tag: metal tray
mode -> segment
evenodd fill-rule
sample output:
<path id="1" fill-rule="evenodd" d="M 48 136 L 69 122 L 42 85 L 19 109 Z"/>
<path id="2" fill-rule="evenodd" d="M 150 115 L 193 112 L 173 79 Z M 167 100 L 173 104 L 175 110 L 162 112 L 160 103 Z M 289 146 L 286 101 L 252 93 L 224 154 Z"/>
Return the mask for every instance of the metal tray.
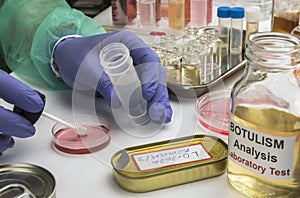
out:
<path id="1" fill-rule="evenodd" d="M 230 65 L 230 69 L 224 71 L 219 75 L 212 79 L 208 82 L 197 85 L 184 85 L 177 83 L 171 82 L 167 80 L 167 84 L 168 88 L 170 94 L 179 97 L 191 98 L 198 97 L 206 93 L 210 88 L 214 87 L 240 70 L 244 68 L 246 64 L 246 60 L 244 58 L 244 48 L 242 53 L 238 55 L 230 55 L 230 59 L 231 63 Z M 111 31 L 115 31 L 123 29 L 134 32 L 135 33 L 144 40 L 144 42 L 151 46 L 156 39 L 154 38 L 155 36 L 159 37 L 163 35 L 173 35 L 174 39 L 177 44 L 181 42 L 181 41 L 184 36 L 184 32 L 172 29 L 161 27 L 150 28 L 142 27 L 144 28 L 129 27 L 131 26 L 126 27 L 104 26 L 107 30 Z M 199 33 L 203 33 L 208 30 L 217 28 L 217 26 L 206 26 L 208 27 L 200 28 Z M 245 39 L 245 30 L 244 33 L 243 31 Z"/>
<path id="2" fill-rule="evenodd" d="M 222 82 L 226 79 L 230 77 L 235 73 L 244 68 L 246 64 L 246 60 L 242 60 L 242 61 L 238 63 L 238 64 L 222 74 L 208 83 L 200 85 L 190 86 L 186 86 L 174 83 L 168 82 L 167 83 L 167 84 L 170 94 L 183 97 L 189 98 L 198 97 L 208 92 L 209 90 L 210 89 L 216 86 Z"/>

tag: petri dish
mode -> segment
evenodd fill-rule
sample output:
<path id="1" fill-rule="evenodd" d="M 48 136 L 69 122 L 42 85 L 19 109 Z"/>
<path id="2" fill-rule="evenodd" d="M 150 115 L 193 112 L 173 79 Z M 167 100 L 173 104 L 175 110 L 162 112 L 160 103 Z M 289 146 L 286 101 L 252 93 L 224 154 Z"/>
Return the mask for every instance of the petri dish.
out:
<path id="1" fill-rule="evenodd" d="M 231 90 L 222 90 L 218 91 L 214 91 L 206 93 L 197 100 L 195 110 L 196 108 L 196 116 L 198 123 L 213 132 L 223 135 L 227 136 L 228 134 L 228 130 L 230 115 L 230 94 Z"/>
<path id="2" fill-rule="evenodd" d="M 65 153 L 72 154 L 85 154 L 94 152 L 98 151 L 102 149 L 108 145 L 111 139 L 110 130 L 110 126 L 108 122 L 104 119 L 100 117 L 84 115 L 82 116 L 76 116 L 76 123 L 74 118 L 69 118 L 64 120 L 75 125 L 80 125 L 86 127 L 87 131 L 86 135 L 79 135 L 76 131 L 61 124 L 57 123 L 53 126 L 52 130 L 53 138 L 54 136 L 53 142 L 54 148 Z"/>

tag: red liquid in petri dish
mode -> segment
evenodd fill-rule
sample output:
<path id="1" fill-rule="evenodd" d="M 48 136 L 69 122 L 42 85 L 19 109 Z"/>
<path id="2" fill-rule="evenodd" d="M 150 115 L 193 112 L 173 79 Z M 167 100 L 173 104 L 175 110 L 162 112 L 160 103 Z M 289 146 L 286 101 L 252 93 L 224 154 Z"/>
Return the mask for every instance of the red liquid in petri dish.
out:
<path id="1" fill-rule="evenodd" d="M 102 126 L 97 125 L 99 126 L 85 126 L 87 129 L 87 134 L 81 136 L 76 133 L 77 132 L 70 128 L 64 128 L 57 131 L 54 135 L 55 140 L 54 141 L 54 146 L 59 150 L 65 153 L 72 154 L 82 154 L 91 153 L 99 150 L 103 148 L 109 144 L 111 138 L 108 127 Z"/>
<path id="2" fill-rule="evenodd" d="M 200 106 L 198 112 L 200 112 L 200 116 L 199 121 L 203 126 L 209 129 L 214 132 L 219 133 L 223 135 L 228 135 L 228 128 L 230 116 L 230 98 L 220 98 L 218 99 L 208 100 L 208 101 Z"/>

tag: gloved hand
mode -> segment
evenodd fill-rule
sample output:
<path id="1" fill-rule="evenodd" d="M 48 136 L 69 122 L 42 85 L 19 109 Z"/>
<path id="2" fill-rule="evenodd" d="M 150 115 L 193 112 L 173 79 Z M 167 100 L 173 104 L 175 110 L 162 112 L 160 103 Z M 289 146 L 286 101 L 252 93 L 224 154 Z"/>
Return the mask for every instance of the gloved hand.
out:
<path id="1" fill-rule="evenodd" d="M 100 63 L 99 54 L 102 48 L 111 42 L 120 42 L 127 46 L 128 48 L 137 72 L 142 84 L 143 96 L 147 101 L 150 118 L 155 122 L 166 123 L 170 122 L 172 115 L 172 110 L 169 101 L 166 83 L 166 72 L 157 54 L 151 49 L 138 37 L 134 33 L 127 31 L 121 31 L 85 37 L 68 38 L 58 43 L 54 50 L 53 57 L 53 65 L 54 69 L 62 78 L 67 85 L 78 90 L 95 89 L 96 92 L 101 94 L 106 101 L 110 104 L 114 93 L 114 89 L 112 84 Z"/>
<path id="2" fill-rule="evenodd" d="M 0 98 L 11 104 L 15 105 L 14 111 L 18 111 L 18 113 L 11 111 L 0 106 L 0 154 L 7 149 L 14 146 L 14 140 L 12 136 L 23 138 L 32 136 L 35 132 L 35 128 L 33 124 L 37 119 L 36 114 L 42 111 L 44 107 L 44 102 L 40 96 L 37 92 L 0 69 Z M 32 113 L 34 119 L 29 118 L 29 119 L 21 115 L 28 115 Z"/>

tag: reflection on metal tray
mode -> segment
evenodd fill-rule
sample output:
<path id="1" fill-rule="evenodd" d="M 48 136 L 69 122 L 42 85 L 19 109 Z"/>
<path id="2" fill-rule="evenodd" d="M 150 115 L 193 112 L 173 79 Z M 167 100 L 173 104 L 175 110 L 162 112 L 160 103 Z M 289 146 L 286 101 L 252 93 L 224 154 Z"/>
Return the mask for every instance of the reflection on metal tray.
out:
<path id="1" fill-rule="evenodd" d="M 198 97 L 204 94 L 209 91 L 209 89 L 215 86 L 216 86 L 224 80 L 228 78 L 234 74 L 235 73 L 244 68 L 245 64 L 246 64 L 246 60 L 243 60 L 240 62 L 235 66 L 225 72 L 221 75 L 214 79 L 208 83 L 202 85 L 184 86 L 179 84 L 168 82 L 167 83 L 169 91 L 172 94 L 178 96 L 190 98 L 194 97 Z"/>
<path id="2" fill-rule="evenodd" d="M 198 97 L 204 94 L 211 88 L 219 84 L 224 80 L 228 78 L 238 71 L 244 68 L 246 62 L 244 59 L 244 48 L 241 53 L 233 55 L 229 54 L 226 60 L 229 63 L 224 66 L 224 62 L 220 55 L 217 55 L 216 50 L 220 50 L 220 37 L 215 38 L 217 42 L 214 43 L 207 40 L 202 40 L 202 36 L 209 34 L 212 38 L 216 32 L 218 33 L 218 27 L 214 26 L 208 26 L 200 29 L 192 28 L 187 28 L 183 31 L 179 31 L 167 28 L 160 27 L 154 28 L 123 28 L 107 26 L 106 29 L 113 31 L 124 29 L 135 33 L 145 41 L 150 47 L 154 49 L 160 57 L 162 64 L 166 67 L 167 75 L 167 85 L 170 93 L 177 96 L 190 98 L 194 97 Z M 212 52 L 213 59 L 219 58 L 220 65 L 217 67 L 212 67 L 211 71 L 208 75 L 207 72 L 199 71 L 199 62 L 198 67 L 192 64 L 194 62 L 204 58 L 207 54 L 199 58 L 195 58 L 195 51 L 199 56 L 203 51 L 203 46 L 199 45 L 202 42 L 213 44 L 209 47 L 207 47 L 205 52 Z M 195 37 L 201 37 L 201 42 L 195 42 Z M 191 47 L 193 50 L 188 51 Z"/>
<path id="3" fill-rule="evenodd" d="M 212 26 L 197 29 L 193 28 L 185 29 L 184 35 L 179 43 L 180 44 L 173 45 L 168 42 L 168 35 L 160 44 L 160 46 L 169 46 L 164 48 L 164 55 L 161 59 L 167 71 L 167 81 L 169 92 L 174 95 L 184 97 L 199 97 L 215 86 L 219 84 L 224 80 L 244 67 L 246 62 L 244 59 L 244 48 L 239 54 L 228 54 L 229 47 L 220 41 L 224 39 L 220 36 L 218 27 Z M 154 48 L 159 54 L 163 53 Z M 242 44 L 244 47 L 244 42 Z"/>

